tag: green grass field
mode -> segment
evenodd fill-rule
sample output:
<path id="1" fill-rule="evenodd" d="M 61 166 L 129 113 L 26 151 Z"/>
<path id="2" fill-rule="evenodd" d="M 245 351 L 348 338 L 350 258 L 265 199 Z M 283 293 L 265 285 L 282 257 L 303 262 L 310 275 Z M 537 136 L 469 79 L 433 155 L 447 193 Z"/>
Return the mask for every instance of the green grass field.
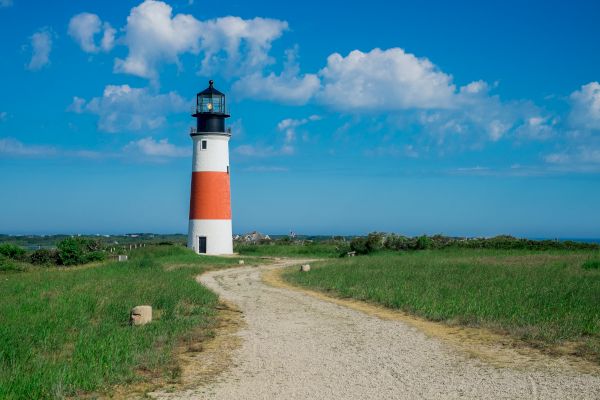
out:
<path id="1" fill-rule="evenodd" d="M 123 263 L 109 262 L 99 265 L 65 268 L 34 268 L 24 272 L 0 272 L 0 399 L 51 399 L 78 396 L 84 393 L 108 390 L 114 384 L 134 382 L 143 379 L 140 375 L 175 377 L 179 371 L 172 355 L 175 345 L 198 334 L 197 327 L 205 327 L 203 334 L 209 334 L 215 315 L 217 296 L 194 281 L 194 276 L 207 269 L 237 264 L 237 259 L 199 257 L 183 247 L 161 246 L 141 249 L 130 254 L 130 261 Z M 131 327 L 128 323 L 130 309 L 135 305 L 152 304 L 156 321 L 142 327 Z"/>
<path id="2" fill-rule="evenodd" d="M 327 292 L 340 297 L 347 297 L 374 302 L 391 308 L 398 309 L 432 320 L 464 325 L 485 327 L 523 339 L 533 345 L 549 349 L 558 344 L 574 341 L 578 355 L 600 362 L 600 269 L 596 268 L 600 255 L 599 251 L 564 251 L 456 250 L 449 249 L 399 253 L 382 252 L 367 256 L 329 260 L 317 265 L 308 274 L 290 270 L 283 277 L 292 283 Z"/>
<path id="3" fill-rule="evenodd" d="M 252 244 L 235 244 L 234 251 L 242 255 L 278 257 L 286 257 L 305 258 L 316 257 L 321 258 L 338 257 L 340 253 L 340 249 L 333 244 L 320 242 L 307 242 L 303 244 L 299 243 L 290 244 L 274 242 L 270 244 L 262 244 L 258 245 Z"/>

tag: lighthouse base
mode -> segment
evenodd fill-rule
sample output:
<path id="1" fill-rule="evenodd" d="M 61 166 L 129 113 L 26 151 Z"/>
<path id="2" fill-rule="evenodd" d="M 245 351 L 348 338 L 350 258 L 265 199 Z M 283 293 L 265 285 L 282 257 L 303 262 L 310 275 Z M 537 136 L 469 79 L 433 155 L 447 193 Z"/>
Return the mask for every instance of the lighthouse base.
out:
<path id="1" fill-rule="evenodd" d="M 232 225 L 231 220 L 189 220 L 188 241 L 187 246 L 199 254 L 218 255 L 229 255 L 233 253 Z"/>

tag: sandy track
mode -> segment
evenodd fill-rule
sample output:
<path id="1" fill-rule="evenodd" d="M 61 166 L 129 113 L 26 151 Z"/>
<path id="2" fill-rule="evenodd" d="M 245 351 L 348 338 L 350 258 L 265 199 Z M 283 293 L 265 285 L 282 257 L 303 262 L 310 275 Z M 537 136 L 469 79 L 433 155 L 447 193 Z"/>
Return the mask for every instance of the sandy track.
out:
<path id="1" fill-rule="evenodd" d="M 274 265 L 257 267 L 246 267 L 211 272 L 201 276 L 201 282 L 219 294 L 222 299 L 236 304 L 243 313 L 246 325 L 238 334 L 244 344 L 233 353 L 233 366 L 214 382 L 196 389 L 175 393 L 154 393 L 153 397 L 165 399 L 422 399 L 600 399 L 600 377 L 560 369 L 522 370 L 495 367 L 468 357 L 445 343 L 427 336 L 417 329 L 400 321 L 385 320 L 310 296 L 298 291 L 268 286 L 261 281 L 261 274 L 266 270 L 288 266 L 300 261 L 283 260 Z"/>

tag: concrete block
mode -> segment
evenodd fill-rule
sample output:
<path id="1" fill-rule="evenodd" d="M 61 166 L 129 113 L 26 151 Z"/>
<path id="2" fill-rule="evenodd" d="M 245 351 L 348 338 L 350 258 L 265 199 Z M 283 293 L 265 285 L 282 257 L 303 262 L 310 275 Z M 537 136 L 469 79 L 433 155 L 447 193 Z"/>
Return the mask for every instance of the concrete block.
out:
<path id="1" fill-rule="evenodd" d="M 302 272 L 306 272 L 310 271 L 311 267 L 310 268 L 310 264 L 305 264 L 301 266 L 300 271 Z"/>
<path id="2" fill-rule="evenodd" d="M 140 305 L 142 306 L 137 306 L 132 309 L 130 315 L 130 323 L 135 326 L 144 325 L 152 321 L 152 307 L 148 305 Z"/>

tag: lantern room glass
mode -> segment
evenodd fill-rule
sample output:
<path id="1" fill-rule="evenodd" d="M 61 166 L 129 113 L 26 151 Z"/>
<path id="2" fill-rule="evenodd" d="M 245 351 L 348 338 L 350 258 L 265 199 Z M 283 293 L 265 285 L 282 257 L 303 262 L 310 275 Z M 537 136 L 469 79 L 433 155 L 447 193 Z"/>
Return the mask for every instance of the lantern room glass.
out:
<path id="1" fill-rule="evenodd" d="M 202 113 L 226 113 L 225 104 L 225 95 L 210 93 L 212 94 L 199 94 L 197 98 L 197 112 Z"/>

